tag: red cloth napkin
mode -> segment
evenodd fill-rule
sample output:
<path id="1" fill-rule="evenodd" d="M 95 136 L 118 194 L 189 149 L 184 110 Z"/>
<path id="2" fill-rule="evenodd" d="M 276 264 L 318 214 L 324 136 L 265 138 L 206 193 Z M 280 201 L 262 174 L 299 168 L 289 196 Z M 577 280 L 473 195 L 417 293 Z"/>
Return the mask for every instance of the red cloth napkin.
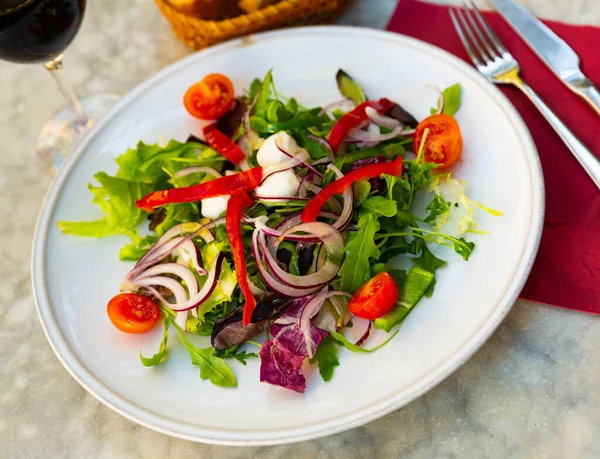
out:
<path id="1" fill-rule="evenodd" d="M 524 119 L 536 143 L 543 169 L 546 191 L 546 211 L 542 240 L 534 267 L 521 295 L 526 299 L 592 313 L 600 313 L 600 192 L 586 174 L 554 131 L 537 110 L 516 87 L 499 86 Z M 521 64 L 523 77 L 550 107 L 590 150 L 600 157 L 600 117 L 582 100 L 559 81 L 497 13 L 484 13 L 485 17 L 507 48 Z M 401 0 L 386 29 L 423 40 L 446 50 L 471 64 L 451 22 L 447 7 L 424 3 L 414 0 Z M 600 81 L 600 29 L 587 26 L 576 26 L 543 21 L 572 47 L 581 59 L 583 72 L 598 85 Z"/>

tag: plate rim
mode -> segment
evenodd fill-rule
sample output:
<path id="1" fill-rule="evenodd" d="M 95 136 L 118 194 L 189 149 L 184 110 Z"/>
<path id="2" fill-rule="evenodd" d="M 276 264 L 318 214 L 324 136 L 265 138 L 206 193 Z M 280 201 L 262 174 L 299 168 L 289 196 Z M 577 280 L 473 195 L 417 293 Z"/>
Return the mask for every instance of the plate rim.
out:
<path id="1" fill-rule="evenodd" d="M 113 410 L 131 421 L 167 435 L 192 441 L 231 446 L 248 446 L 292 443 L 330 435 L 363 425 L 404 406 L 435 387 L 465 363 L 488 339 L 511 309 L 526 281 L 536 256 L 542 233 L 545 205 L 544 183 L 539 155 L 530 133 L 519 113 L 501 91 L 464 61 L 440 48 L 420 40 L 397 33 L 361 27 L 327 25 L 292 28 L 251 35 L 252 43 L 315 33 L 332 35 L 357 34 L 374 39 L 382 39 L 421 50 L 457 68 L 485 89 L 495 103 L 503 110 L 523 146 L 530 173 L 532 205 L 528 234 L 524 244 L 522 256 L 500 302 L 480 327 L 459 346 L 459 350 L 416 382 L 384 402 L 376 402 L 361 410 L 355 410 L 323 423 L 316 423 L 309 429 L 305 426 L 264 431 L 239 431 L 220 429 L 209 429 L 163 417 L 126 399 L 101 382 L 78 358 L 66 342 L 53 313 L 45 279 L 46 244 L 52 216 L 63 187 L 78 161 L 85 153 L 90 142 L 116 115 L 141 93 L 179 69 L 212 54 L 241 46 L 248 46 L 248 37 L 232 40 L 189 55 L 165 67 L 129 91 L 96 125 L 68 158 L 48 189 L 39 212 L 33 240 L 31 266 L 33 295 L 37 313 L 45 335 L 55 355 L 71 376 L 95 398 Z"/>

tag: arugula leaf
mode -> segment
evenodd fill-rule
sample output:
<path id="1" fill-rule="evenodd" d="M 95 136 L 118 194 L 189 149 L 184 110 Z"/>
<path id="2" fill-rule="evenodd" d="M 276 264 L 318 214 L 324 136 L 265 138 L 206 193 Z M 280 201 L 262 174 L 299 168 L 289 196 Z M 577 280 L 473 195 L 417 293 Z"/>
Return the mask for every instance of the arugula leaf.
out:
<path id="1" fill-rule="evenodd" d="M 452 238 L 451 240 L 453 244 L 455 252 L 461 255 L 464 260 L 467 261 L 475 246 L 475 243 L 467 241 L 462 237 L 458 239 Z"/>
<path id="2" fill-rule="evenodd" d="M 467 262 L 469 258 L 475 247 L 475 243 L 467 241 L 462 237 L 456 238 L 440 232 L 427 230 L 421 228 L 413 227 L 412 230 L 416 233 L 415 236 L 423 238 L 423 236 L 419 234 L 420 232 L 446 240 L 453 244 L 453 247 L 456 253 L 458 253 Z M 440 243 L 437 240 L 436 243 Z"/>
<path id="3" fill-rule="evenodd" d="M 314 357 L 309 360 L 309 363 L 314 364 L 316 361 L 318 364 L 319 372 L 324 381 L 329 382 L 333 375 L 335 367 L 340 365 L 337 355 L 337 350 L 334 339 L 330 337 L 325 337 L 318 347 Z"/>
<path id="4" fill-rule="evenodd" d="M 399 325 L 403 321 L 413 308 L 428 290 L 435 277 L 435 275 L 416 266 L 412 266 L 414 267 L 409 271 L 397 305 L 387 314 L 381 318 L 376 319 L 374 323 L 375 327 L 389 332 L 394 326 Z"/>
<path id="5" fill-rule="evenodd" d="M 289 120 L 291 117 L 289 113 L 282 102 L 278 100 L 269 100 L 265 108 L 265 116 L 268 121 L 272 123 L 284 122 Z"/>
<path id="6" fill-rule="evenodd" d="M 444 107 L 442 113 L 454 116 L 460 107 L 461 103 L 461 84 L 456 84 L 447 88 L 443 91 L 442 95 L 444 102 Z M 429 111 L 432 115 L 436 113 L 439 109 L 439 101 L 437 108 L 433 108 Z"/>
<path id="7" fill-rule="evenodd" d="M 359 231 L 353 238 L 349 238 L 345 248 L 346 257 L 341 266 L 339 273 L 341 289 L 350 293 L 354 292 L 364 283 L 370 279 L 370 259 L 379 259 L 380 251 L 374 241 L 376 233 L 380 228 L 379 217 L 393 217 L 397 211 L 395 202 L 380 196 L 374 196 L 365 200 L 360 207 L 358 225 Z"/>
<path id="8" fill-rule="evenodd" d="M 427 206 L 425 210 L 429 214 L 424 220 L 424 222 L 431 224 L 434 222 L 437 217 L 449 211 L 451 204 L 451 202 L 445 200 L 442 196 L 438 194 L 434 194 L 431 202 Z"/>
<path id="9" fill-rule="evenodd" d="M 254 353 L 248 353 L 244 351 L 237 352 L 239 348 L 239 345 L 235 345 L 228 349 L 222 350 L 215 350 L 213 354 L 217 357 L 225 359 L 226 358 L 234 358 L 239 361 L 242 365 L 246 366 L 247 364 L 246 360 L 249 358 L 259 358 L 258 354 Z"/>
<path id="10" fill-rule="evenodd" d="M 260 90 L 262 85 L 262 81 L 260 79 L 256 78 L 255 78 L 250 85 L 248 94 L 248 98 L 251 102 L 256 96 L 256 95 Z"/>
<path id="11" fill-rule="evenodd" d="M 371 186 L 369 180 L 359 180 L 354 183 L 353 187 L 354 199 L 354 206 L 357 207 L 361 205 L 369 195 L 371 190 Z"/>
<path id="12" fill-rule="evenodd" d="M 397 206 L 395 201 L 386 198 L 382 196 L 375 196 L 367 199 L 363 202 L 361 208 L 361 212 L 367 212 L 372 214 L 377 217 L 394 217 L 397 212 Z"/>
<path id="13" fill-rule="evenodd" d="M 167 348 L 168 332 L 169 327 L 171 323 L 171 320 L 169 316 L 167 316 L 164 321 L 164 330 L 163 339 L 160 344 L 159 351 L 151 357 L 147 358 L 143 356 L 140 350 L 140 358 L 141 362 L 144 366 L 149 367 L 154 366 L 162 362 L 167 356 L 168 352 Z"/>
<path id="14" fill-rule="evenodd" d="M 388 198 L 394 200 L 397 204 L 399 211 L 405 211 L 409 209 L 413 193 L 413 188 L 409 180 L 405 177 L 398 177 L 386 174 L 381 174 L 386 183 L 387 193 Z"/>
<path id="15" fill-rule="evenodd" d="M 291 132 L 291 134 L 297 142 L 299 146 L 305 149 L 309 154 L 313 160 L 317 160 L 326 157 L 330 155 L 330 152 L 326 146 L 319 142 L 308 137 L 309 133 L 306 129 L 296 129 Z"/>
<path id="16" fill-rule="evenodd" d="M 350 240 L 345 246 L 346 257 L 339 271 L 341 290 L 351 293 L 353 293 L 364 283 L 370 279 L 370 258 L 378 259 L 381 254 L 374 241 L 375 235 L 379 229 L 378 217 L 371 213 L 363 213 L 360 217 L 357 225 L 359 230 L 355 237 Z"/>
<path id="17" fill-rule="evenodd" d="M 200 368 L 200 378 L 204 380 L 209 379 L 215 385 L 221 387 L 237 387 L 237 380 L 234 373 L 225 362 L 224 360 L 214 355 L 214 348 L 210 347 L 206 348 L 198 348 L 191 342 L 186 339 L 182 331 L 177 326 L 176 329 L 190 356 L 193 364 Z"/>
<path id="18" fill-rule="evenodd" d="M 418 267 L 433 274 L 435 274 L 436 269 L 446 266 L 447 262 L 436 257 L 432 253 L 425 244 L 422 244 L 422 255 L 418 258 L 411 258 L 413 265 Z"/>
<path id="19" fill-rule="evenodd" d="M 363 90 L 357 82 L 353 79 L 345 72 L 341 69 L 339 69 L 336 75 L 336 79 L 339 91 L 343 96 L 347 98 L 352 99 L 357 106 L 366 101 L 367 98 Z"/>
<path id="20" fill-rule="evenodd" d="M 260 86 L 257 90 L 258 96 L 256 103 L 253 108 L 253 113 L 258 114 L 262 114 L 266 106 L 271 94 L 272 78 L 272 69 L 270 69 L 265 76 Z M 256 94 L 253 95 L 255 98 Z"/>
<path id="21" fill-rule="evenodd" d="M 404 145 L 412 141 L 410 138 L 409 139 L 403 140 L 399 142 L 389 144 L 381 148 L 381 152 L 390 159 L 394 159 L 399 156 L 403 156 L 405 152 Z"/>
<path id="22" fill-rule="evenodd" d="M 329 118 L 325 115 L 321 116 L 308 114 L 308 112 L 302 112 L 307 114 L 304 116 L 285 121 L 277 122 L 269 122 L 256 115 L 250 117 L 250 121 L 251 127 L 260 133 L 266 134 L 292 130 L 294 129 L 316 127 L 320 126 L 324 123 L 329 121 Z"/>
<path id="23" fill-rule="evenodd" d="M 337 332 L 333 331 L 330 332 L 332 337 L 337 341 L 343 345 L 348 349 L 354 352 L 361 353 L 368 353 L 373 352 L 379 349 L 384 346 L 395 337 L 399 330 L 398 330 L 390 336 L 387 340 L 374 348 L 370 349 L 366 349 L 358 346 L 350 342 L 341 334 Z"/>
<path id="24" fill-rule="evenodd" d="M 292 116 L 296 114 L 296 113 L 299 109 L 299 105 L 296 99 L 292 97 L 288 101 L 285 106 L 286 109 Z"/>
<path id="25" fill-rule="evenodd" d="M 87 186 L 94 196 L 92 202 L 100 207 L 105 215 L 103 219 L 94 221 L 80 222 L 58 221 L 57 226 L 66 234 L 93 237 L 101 237 L 119 234 L 131 234 L 144 217 L 145 213 L 136 207 L 134 202 L 153 190 L 150 185 L 110 176 L 104 172 L 99 172 L 93 176 L 101 186 L 91 185 Z"/>

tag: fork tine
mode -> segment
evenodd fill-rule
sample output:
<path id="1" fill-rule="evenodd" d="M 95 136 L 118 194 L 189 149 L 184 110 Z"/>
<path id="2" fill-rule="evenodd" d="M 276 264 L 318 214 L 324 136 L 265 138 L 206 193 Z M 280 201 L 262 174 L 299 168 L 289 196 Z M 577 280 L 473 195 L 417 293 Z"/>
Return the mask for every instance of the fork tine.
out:
<path id="1" fill-rule="evenodd" d="M 466 33 L 470 40 L 470 41 L 475 47 L 479 53 L 484 62 L 494 60 L 489 55 L 483 48 L 475 37 L 471 28 L 468 24 L 465 17 L 465 12 L 461 8 L 457 8 L 455 11 L 459 21 L 462 25 L 463 29 Z"/>
<path id="2" fill-rule="evenodd" d="M 483 16 L 477 6 L 473 2 L 472 0 L 469 0 L 472 7 L 481 25 L 485 31 L 488 37 L 500 53 L 501 54 L 508 53 L 507 49 L 506 49 L 502 43 Z"/>
<path id="3" fill-rule="evenodd" d="M 490 60 L 494 60 L 496 57 L 500 58 L 501 56 L 493 45 L 490 40 L 485 37 L 480 26 L 475 19 L 474 13 L 469 9 L 469 4 L 468 6 L 465 2 L 464 7 L 464 12 L 471 26 L 484 49 L 486 53 L 486 55 Z M 470 0 L 469 3 L 471 7 L 475 6 L 472 0 Z"/>
<path id="4" fill-rule="evenodd" d="M 452 7 L 449 11 L 450 16 L 456 31 L 468 54 L 473 62 L 477 67 L 484 66 L 484 64 L 479 57 L 473 48 L 466 36 L 461 25 L 459 23 L 455 11 Z"/>

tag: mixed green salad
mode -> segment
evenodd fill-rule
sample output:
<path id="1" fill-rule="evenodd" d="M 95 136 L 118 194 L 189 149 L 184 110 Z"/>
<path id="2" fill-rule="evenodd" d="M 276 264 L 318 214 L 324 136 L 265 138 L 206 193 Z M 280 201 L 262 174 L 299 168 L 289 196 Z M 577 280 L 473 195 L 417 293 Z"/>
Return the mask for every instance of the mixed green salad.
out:
<path id="1" fill-rule="evenodd" d="M 165 335 L 155 356 L 139 356 L 144 366 L 155 366 L 168 358 L 168 333 L 177 333 L 203 378 L 225 388 L 238 385 L 232 366 L 259 357 L 261 381 L 303 393 L 306 387 L 304 365 L 317 365 L 322 378 L 328 382 L 333 376 L 341 346 L 358 353 L 372 352 L 390 340 L 419 300 L 434 295 L 437 271 L 447 264 L 430 251 L 431 244 L 446 245 L 466 262 L 476 247 L 465 236 L 478 231 L 474 216 L 478 209 L 501 215 L 466 197 L 466 183 L 454 179 L 449 172 L 464 148 L 460 128 L 453 116 L 460 108 L 460 85 L 441 90 L 429 117 L 418 121 L 398 103 L 385 98 L 369 99 L 358 83 L 341 69 L 335 76 L 343 99 L 322 107 L 308 108 L 278 93 L 270 70 L 263 80 L 254 80 L 243 96 L 236 97 L 231 81 L 225 75 L 211 74 L 185 92 L 184 106 L 197 121 L 200 134 L 182 143 L 176 140 L 150 145 L 140 142 L 117 158 L 118 170 L 114 175 L 98 172 L 89 188 L 105 216 L 96 221 L 57 223 L 63 233 L 91 237 L 126 235 L 132 240 L 119 251 L 120 260 L 136 262 L 121 284 L 121 292 L 108 302 L 107 313 L 114 326 L 126 333 L 144 333 L 162 320 Z M 384 343 L 374 348 L 367 343 L 375 328 L 390 334 Z M 190 338 L 190 334 L 210 336 L 211 347 L 199 348 Z M 398 259 L 410 259 L 410 269 L 399 269 Z"/>

